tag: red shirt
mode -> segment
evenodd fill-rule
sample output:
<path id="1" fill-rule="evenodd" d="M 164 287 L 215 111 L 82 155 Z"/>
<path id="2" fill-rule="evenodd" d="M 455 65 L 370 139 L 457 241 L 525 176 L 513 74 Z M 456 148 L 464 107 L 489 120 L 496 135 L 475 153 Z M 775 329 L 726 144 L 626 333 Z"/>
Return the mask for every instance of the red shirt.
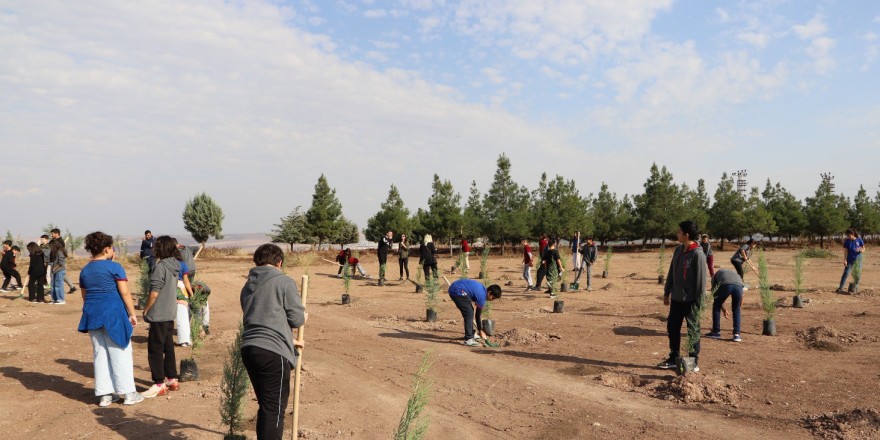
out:
<path id="1" fill-rule="evenodd" d="M 462 251 L 465 252 L 470 252 L 471 250 L 469 244 L 466 239 L 462 239 L 461 242 Z"/>
<path id="2" fill-rule="evenodd" d="M 523 256 L 523 264 L 528 264 L 530 267 L 532 264 L 533 257 L 530 255 L 532 250 L 528 244 L 527 243 L 524 247 Z"/>
<path id="3" fill-rule="evenodd" d="M 352 257 L 351 256 L 348 260 L 348 264 L 351 266 L 357 266 L 359 263 L 359 259 Z"/>
<path id="4" fill-rule="evenodd" d="M 549 240 L 546 238 L 544 238 L 540 240 L 539 245 L 539 254 L 543 255 L 543 250 L 548 246 Z"/>

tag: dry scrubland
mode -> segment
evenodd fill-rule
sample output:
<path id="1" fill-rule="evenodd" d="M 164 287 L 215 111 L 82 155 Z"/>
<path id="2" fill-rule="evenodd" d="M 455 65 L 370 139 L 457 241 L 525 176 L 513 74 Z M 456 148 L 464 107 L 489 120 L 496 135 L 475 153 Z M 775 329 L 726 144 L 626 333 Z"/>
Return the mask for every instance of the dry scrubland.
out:
<path id="1" fill-rule="evenodd" d="M 337 268 L 318 259 L 312 266 L 300 433 L 307 439 L 389 439 L 407 400 L 411 379 L 425 351 L 431 350 L 430 439 L 714 438 L 880 438 L 880 398 L 876 392 L 880 369 L 880 301 L 871 290 L 878 285 L 880 268 L 867 256 L 861 294 L 852 296 L 833 294 L 841 271 L 840 259 L 811 259 L 807 264 L 808 303 L 804 309 L 789 308 L 792 292 L 776 291 L 778 337 L 760 337 L 762 314 L 756 291 L 746 293 L 742 344 L 711 340 L 702 342 L 701 373 L 683 379 L 652 367 L 666 355 L 665 315 L 656 278 L 657 252 L 615 253 L 609 279 L 595 279 L 593 292 L 564 293 L 565 313 L 551 314 L 552 300 L 543 294 L 525 294 L 517 257 L 491 257 L 490 278 L 501 284 L 513 281 L 492 311 L 503 348 L 471 349 L 458 344 L 462 331 L 461 317 L 450 301 L 440 302 L 438 323 L 425 323 L 424 296 L 415 294 L 412 284 L 393 281 L 379 288 L 374 280 L 352 280 L 352 305 L 339 306 L 343 283 L 334 277 Z M 202 381 L 182 384 L 181 391 L 130 407 L 98 408 L 93 393 L 91 349 L 87 336 L 76 332 L 81 302 L 79 294 L 71 295 L 66 306 L 33 305 L 8 294 L 0 298 L 0 430 L 7 439 L 164 438 L 217 439 L 222 431 L 217 410 L 222 363 L 240 316 L 238 294 L 251 263 L 246 256 L 228 256 L 199 261 L 199 277 L 212 286 L 212 333 L 199 357 Z M 768 250 L 771 282 L 791 286 L 794 250 Z M 137 326 L 134 337 L 136 382 L 144 390 L 150 378 L 146 358 L 146 326 Z M 247 401 L 248 436 L 252 439 L 257 402 Z M 364 266 L 373 276 L 379 271 L 374 256 L 364 256 Z M 717 251 L 717 263 L 724 267 L 731 251 Z M 287 272 L 299 282 L 304 267 L 291 267 Z M 390 259 L 388 279 L 397 279 L 396 260 Z M 722 334 L 730 337 L 731 321 L 723 321 Z M 478 258 L 471 258 L 472 276 L 479 270 Z M 440 267 L 448 269 L 453 260 L 441 257 Z M 137 279 L 137 268 L 129 267 L 129 279 Z M 178 349 L 178 359 L 188 356 L 189 349 Z M 756 284 L 756 276 L 747 273 L 747 283 Z M 704 317 L 704 333 L 712 318 Z"/>

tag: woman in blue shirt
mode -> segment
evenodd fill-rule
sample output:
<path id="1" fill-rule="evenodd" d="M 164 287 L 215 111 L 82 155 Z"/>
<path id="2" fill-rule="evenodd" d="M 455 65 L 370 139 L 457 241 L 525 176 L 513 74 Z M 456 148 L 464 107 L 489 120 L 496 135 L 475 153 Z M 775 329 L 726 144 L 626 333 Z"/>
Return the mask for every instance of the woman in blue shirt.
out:
<path id="1" fill-rule="evenodd" d="M 843 293 L 846 281 L 853 267 L 857 262 L 861 263 L 861 255 L 865 248 L 864 245 L 864 241 L 859 237 L 854 229 L 850 228 L 845 231 L 846 238 L 843 243 L 844 251 L 844 271 L 842 275 L 837 293 Z M 856 290 L 858 287 L 858 280 L 854 280 Z"/>
<path id="2" fill-rule="evenodd" d="M 104 407 L 123 398 L 126 405 L 132 405 L 143 401 L 144 397 L 136 391 L 134 380 L 131 338 L 134 326 L 138 324 L 124 269 L 120 264 L 114 261 L 113 238 L 101 232 L 94 232 L 85 237 L 85 247 L 92 255 L 92 260 L 82 268 L 80 278 L 81 294 L 83 298 L 83 313 L 79 324 L 78 331 L 89 334 L 93 346 L 94 360 L 95 394 L 99 397 L 99 406 Z"/>

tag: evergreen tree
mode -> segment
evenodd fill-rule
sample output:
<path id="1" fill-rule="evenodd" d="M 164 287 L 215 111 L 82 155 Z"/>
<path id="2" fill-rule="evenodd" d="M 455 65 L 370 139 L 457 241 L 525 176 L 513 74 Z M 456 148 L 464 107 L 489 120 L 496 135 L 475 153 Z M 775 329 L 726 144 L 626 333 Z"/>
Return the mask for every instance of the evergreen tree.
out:
<path id="1" fill-rule="evenodd" d="M 433 192 L 428 201 L 428 209 L 426 218 L 423 220 L 423 224 L 438 242 L 447 241 L 451 244 L 452 238 L 457 236 L 461 233 L 462 225 L 462 217 L 460 204 L 461 200 L 461 196 L 455 192 L 450 180 L 441 181 L 438 175 L 435 173 L 432 185 Z"/>
<path id="2" fill-rule="evenodd" d="M 540 180 L 535 190 L 532 191 L 530 195 L 529 224 L 531 235 L 536 237 L 549 232 L 547 221 L 547 214 L 549 207 L 546 199 L 548 188 L 548 180 L 547 173 L 543 172 Z"/>
<path id="3" fill-rule="evenodd" d="M 766 209 L 765 205 L 760 196 L 758 186 L 751 189 L 750 195 L 746 202 L 744 214 L 744 226 L 746 234 L 751 238 L 754 234 L 759 233 L 769 236 L 777 231 L 777 226 L 771 213 Z"/>
<path id="4" fill-rule="evenodd" d="M 529 194 L 527 189 L 514 182 L 510 174 L 511 165 L 510 160 L 502 153 L 497 160 L 497 167 L 492 184 L 483 202 L 486 216 L 486 231 L 490 240 L 500 243 L 504 253 L 504 245 L 508 240 L 526 237 L 529 231 L 528 224 Z"/>
<path id="5" fill-rule="evenodd" d="M 297 206 L 291 213 L 281 219 L 281 223 L 275 225 L 275 229 L 268 235 L 273 243 L 284 243 L 288 244 L 290 253 L 293 251 L 293 245 L 299 243 L 311 243 L 311 238 L 307 233 L 305 214 L 301 211 L 301 207 Z"/>
<path id="6" fill-rule="evenodd" d="M 331 242 L 340 245 L 340 249 L 344 248 L 345 244 L 358 243 L 360 239 L 357 225 L 347 219 L 342 215 L 336 223 L 334 230 L 334 234 L 330 237 L 328 237 L 328 243 Z"/>
<path id="7" fill-rule="evenodd" d="M 315 187 L 315 191 L 312 197 L 312 205 L 305 214 L 306 218 L 307 230 L 309 235 L 317 238 L 319 250 L 324 242 L 339 235 L 337 228 L 342 224 L 339 221 L 342 215 L 342 208 L 341 204 L 337 198 L 335 189 L 331 189 L 325 176 L 321 174 Z"/>
<path id="8" fill-rule="evenodd" d="M 714 202 L 709 211 L 707 227 L 714 236 L 720 238 L 720 250 L 724 250 L 724 240 L 740 239 L 745 233 L 745 219 L 744 215 L 745 205 L 745 199 L 736 189 L 734 178 L 724 172 L 714 195 Z"/>
<path id="9" fill-rule="evenodd" d="M 217 240 L 223 239 L 222 228 L 222 223 L 224 219 L 224 215 L 222 210 L 219 205 L 214 202 L 212 198 L 205 193 L 201 193 L 194 196 L 193 198 L 186 202 L 182 217 L 184 222 L 185 229 L 190 232 L 193 239 L 202 245 L 212 236 Z"/>
<path id="10" fill-rule="evenodd" d="M 472 240 L 478 236 L 483 236 L 485 228 L 484 211 L 479 190 L 477 189 L 476 182 L 472 180 L 468 199 L 465 207 L 463 211 L 462 222 L 462 230 L 464 235 Z"/>
<path id="11" fill-rule="evenodd" d="M 847 215 L 849 204 L 845 197 L 833 193 L 831 179 L 823 177 L 814 197 L 808 197 L 805 201 L 805 210 L 808 223 L 808 231 L 814 235 L 820 237 L 820 247 L 824 248 L 824 237 L 842 233 L 847 227 Z"/>
<path id="12" fill-rule="evenodd" d="M 615 217 L 618 230 L 616 238 L 621 238 L 625 240 L 627 244 L 637 237 L 635 226 L 635 209 L 632 200 L 628 194 L 625 194 L 619 206 L 618 211 Z"/>
<path id="13" fill-rule="evenodd" d="M 708 194 L 706 190 L 704 179 L 699 179 L 696 190 L 692 190 L 684 183 L 681 188 L 682 198 L 684 200 L 683 213 L 683 218 L 694 222 L 697 226 L 699 231 L 705 231 L 708 223 L 708 214 L 710 206 L 710 202 Z"/>
<path id="14" fill-rule="evenodd" d="M 807 221 L 803 206 L 800 201 L 777 182 L 773 187 L 768 179 L 762 195 L 765 205 L 777 226 L 777 231 L 780 236 L 787 237 L 789 244 L 793 236 L 801 236 L 805 231 L 807 227 Z"/>
<path id="15" fill-rule="evenodd" d="M 862 235 L 871 235 L 880 232 L 880 207 L 866 195 L 868 194 L 862 185 L 859 190 L 848 213 L 848 218 L 850 225 L 856 229 Z"/>
<path id="16" fill-rule="evenodd" d="M 566 180 L 561 176 L 557 175 L 555 179 L 549 182 L 545 199 L 548 208 L 546 212 L 546 231 L 557 237 L 571 238 L 578 231 L 588 234 L 592 231 L 593 227 L 589 214 L 589 200 L 581 197 L 576 187 L 574 180 Z"/>
<path id="17" fill-rule="evenodd" d="M 378 242 L 389 230 L 394 231 L 398 236 L 401 232 L 408 233 L 410 226 L 410 212 L 405 206 L 403 201 L 396 186 L 392 184 L 387 199 L 380 206 L 380 211 L 367 221 L 367 228 L 364 230 L 365 238 L 370 241 Z"/>
<path id="18" fill-rule="evenodd" d="M 610 192 L 607 184 L 603 181 L 601 185 L 599 193 L 592 203 L 593 231 L 594 238 L 598 240 L 603 247 L 608 241 L 619 237 L 621 232 L 620 216 L 622 207 L 615 194 Z"/>
<path id="19" fill-rule="evenodd" d="M 673 181 L 673 177 L 664 166 L 659 170 L 655 162 L 651 167 L 649 179 L 644 183 L 645 193 L 634 196 L 636 218 L 635 223 L 640 236 L 646 241 L 658 237 L 665 237 L 675 230 L 683 215 L 683 202 L 680 191 Z"/>

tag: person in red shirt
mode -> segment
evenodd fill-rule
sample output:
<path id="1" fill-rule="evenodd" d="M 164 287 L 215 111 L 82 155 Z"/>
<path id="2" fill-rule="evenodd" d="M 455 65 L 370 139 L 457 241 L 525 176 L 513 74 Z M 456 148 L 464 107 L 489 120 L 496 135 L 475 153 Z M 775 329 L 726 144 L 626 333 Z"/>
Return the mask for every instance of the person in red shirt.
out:
<path id="1" fill-rule="evenodd" d="M 527 239 L 522 239 L 523 251 L 523 272 L 522 276 L 527 282 L 527 287 L 526 292 L 533 290 L 537 290 L 533 285 L 531 273 L 531 269 L 533 265 L 533 259 L 532 250 Z"/>
<path id="2" fill-rule="evenodd" d="M 544 250 L 547 248 L 549 242 L 548 238 L 546 234 L 542 234 L 539 243 L 539 255 L 543 255 Z"/>
<path id="3" fill-rule="evenodd" d="M 469 256 L 471 248 L 467 240 L 464 236 L 461 236 L 461 252 L 464 253 L 465 259 L 465 268 L 469 270 L 470 269 L 469 262 Z M 455 273 L 456 269 L 460 266 L 460 261 L 457 260 L 455 264 L 451 269 L 451 273 Z"/>

